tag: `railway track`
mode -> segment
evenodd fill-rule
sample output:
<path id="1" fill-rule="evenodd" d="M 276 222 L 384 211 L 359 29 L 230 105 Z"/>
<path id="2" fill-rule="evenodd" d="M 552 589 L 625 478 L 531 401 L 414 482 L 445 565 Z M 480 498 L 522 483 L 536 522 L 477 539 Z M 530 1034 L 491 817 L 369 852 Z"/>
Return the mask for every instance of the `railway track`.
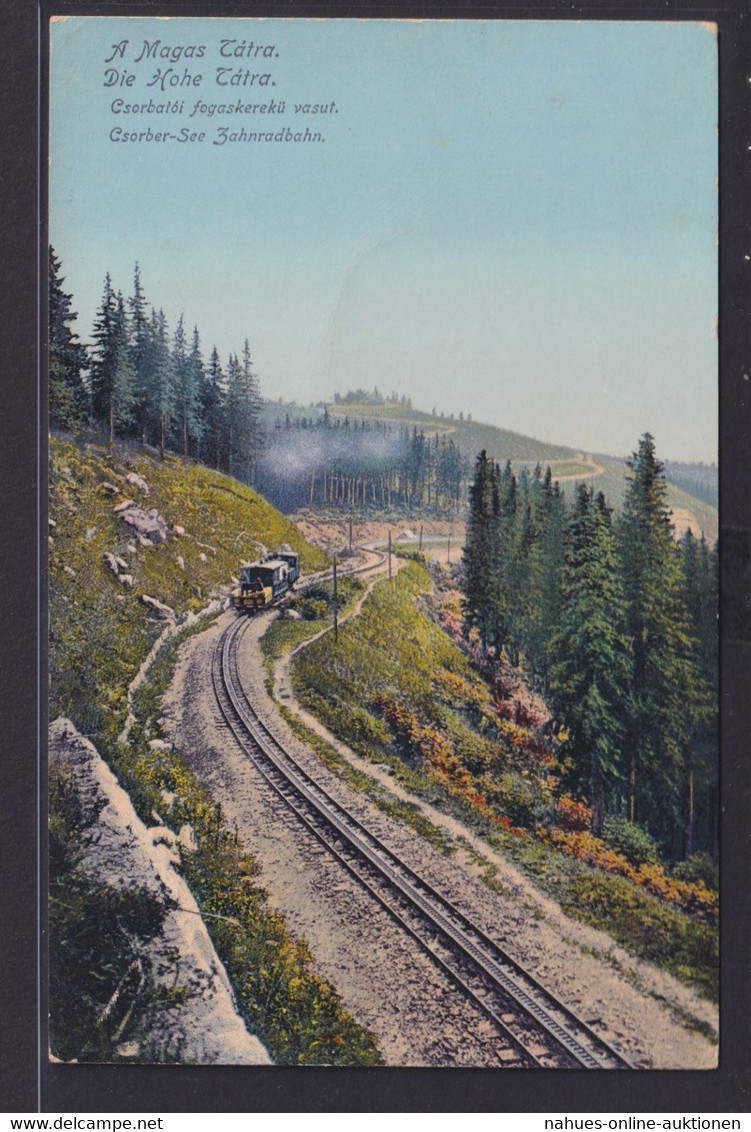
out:
<path id="1" fill-rule="evenodd" d="M 238 670 L 238 647 L 248 621 L 241 617 L 226 629 L 213 652 L 212 677 L 217 700 L 228 729 L 265 780 L 308 830 L 426 951 L 431 958 L 490 1019 L 504 1045 L 504 1064 L 524 1068 L 576 1068 L 599 1069 L 632 1068 L 631 1064 L 570 1009 L 551 995 L 536 979 L 426 881 L 406 865 L 302 767 L 284 747 L 244 693 Z M 374 567 L 372 563 L 351 572 L 358 573 Z"/>

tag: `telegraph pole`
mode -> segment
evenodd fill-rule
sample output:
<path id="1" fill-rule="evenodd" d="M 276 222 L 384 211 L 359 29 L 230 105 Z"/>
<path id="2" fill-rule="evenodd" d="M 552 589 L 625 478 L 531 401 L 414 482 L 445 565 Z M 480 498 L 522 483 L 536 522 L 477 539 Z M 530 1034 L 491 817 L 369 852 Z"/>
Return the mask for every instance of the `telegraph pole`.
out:
<path id="1" fill-rule="evenodd" d="M 337 590 L 337 561 L 334 557 L 333 564 L 333 618 L 334 636 L 335 642 L 338 641 L 338 613 Z"/>
<path id="2" fill-rule="evenodd" d="M 391 529 L 389 529 L 388 536 L 388 576 L 390 582 L 392 578 L 392 540 Z"/>

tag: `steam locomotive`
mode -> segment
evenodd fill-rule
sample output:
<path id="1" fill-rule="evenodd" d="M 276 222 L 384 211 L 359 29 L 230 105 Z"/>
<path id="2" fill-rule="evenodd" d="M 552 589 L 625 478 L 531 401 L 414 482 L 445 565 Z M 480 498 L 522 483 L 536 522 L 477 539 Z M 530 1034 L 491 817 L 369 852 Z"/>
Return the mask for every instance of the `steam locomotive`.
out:
<path id="1" fill-rule="evenodd" d="M 230 597 L 231 607 L 239 614 L 249 614 L 270 606 L 276 602 L 292 589 L 300 574 L 299 555 L 286 546 L 258 561 L 245 565 L 240 570 L 239 585 L 232 590 Z"/>

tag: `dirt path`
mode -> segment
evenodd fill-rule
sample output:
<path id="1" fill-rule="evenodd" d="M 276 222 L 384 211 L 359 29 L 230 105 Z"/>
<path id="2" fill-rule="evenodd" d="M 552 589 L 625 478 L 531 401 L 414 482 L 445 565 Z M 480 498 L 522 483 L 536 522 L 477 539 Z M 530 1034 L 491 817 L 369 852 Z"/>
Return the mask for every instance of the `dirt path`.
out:
<path id="1" fill-rule="evenodd" d="M 556 475 L 555 470 L 555 462 L 550 462 L 551 470 L 554 480 L 558 480 L 559 482 L 576 481 L 594 478 L 603 474 L 605 470 L 603 465 L 598 465 L 591 457 L 587 457 L 580 461 L 580 463 L 587 466 L 590 470 L 584 473 L 580 473 L 573 475 Z M 565 463 L 573 461 L 562 461 Z"/>
<path id="2" fill-rule="evenodd" d="M 422 1066 L 502 1066 L 509 1057 L 478 1010 L 467 1003 L 424 953 L 319 845 L 312 842 L 222 727 L 210 682 L 211 652 L 230 614 L 182 647 L 175 678 L 163 705 L 168 729 L 223 808 L 261 868 L 261 880 L 273 905 L 282 913 L 293 931 L 307 939 L 318 970 L 337 988 L 350 1012 L 375 1034 L 386 1064 Z M 574 1009 L 596 1024 L 600 1032 L 640 1066 L 658 1068 L 710 1068 L 716 1066 L 717 1048 L 678 1021 L 677 1011 L 717 1026 L 717 1010 L 664 973 L 625 954 L 608 936 L 567 919 L 553 901 L 541 895 L 513 866 L 453 819 L 404 793 L 385 770 L 358 758 L 296 703 L 289 682 L 289 661 L 280 664 L 274 687 L 282 702 L 356 766 L 398 797 L 415 802 L 429 819 L 465 844 L 447 858 L 407 827 L 390 818 L 324 768 L 312 750 L 298 740 L 280 718 L 266 690 L 259 641 L 274 614 L 254 618 L 243 637 L 239 662 L 247 693 L 281 741 L 312 774 L 411 867 L 422 874 Z M 479 879 L 479 869 L 466 845 L 496 865 L 504 894 L 490 891 Z"/>

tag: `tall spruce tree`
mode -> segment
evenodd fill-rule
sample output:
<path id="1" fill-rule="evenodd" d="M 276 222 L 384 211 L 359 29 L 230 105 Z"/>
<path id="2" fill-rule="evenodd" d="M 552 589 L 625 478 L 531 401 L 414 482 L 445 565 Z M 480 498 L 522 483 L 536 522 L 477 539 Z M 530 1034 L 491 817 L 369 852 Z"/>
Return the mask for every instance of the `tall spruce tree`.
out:
<path id="1" fill-rule="evenodd" d="M 507 637 L 513 663 L 518 666 L 522 655 L 526 653 L 529 642 L 529 630 L 531 618 L 531 569 L 534 544 L 536 540 L 536 525 L 533 516 L 532 488 L 526 467 L 517 481 L 516 504 L 510 523 L 504 557 L 508 615 L 508 630 Z"/>
<path id="2" fill-rule="evenodd" d="M 113 292 L 110 275 L 106 275 L 103 298 L 97 316 L 94 328 L 94 347 L 92 365 L 92 401 L 95 418 L 108 430 L 111 445 L 117 435 L 123 435 L 132 424 L 134 407 L 134 373 L 130 357 L 128 321 L 122 294 Z"/>
<path id="3" fill-rule="evenodd" d="M 680 829 L 683 806 L 681 796 L 688 752 L 689 716 L 703 699 L 683 591 L 679 549 L 674 539 L 670 512 L 666 504 L 667 486 L 661 462 L 657 459 L 653 437 L 646 433 L 630 462 L 631 474 L 619 533 L 626 614 L 626 631 L 632 656 L 630 698 L 631 711 L 627 739 L 628 758 L 628 819 L 644 824 L 668 851 L 675 852 L 675 832 Z"/>
<path id="4" fill-rule="evenodd" d="M 176 395 L 174 371 L 170 346 L 169 328 L 163 310 L 156 312 L 152 308 L 149 325 L 149 360 L 146 372 L 148 400 L 147 405 L 147 421 L 149 438 L 158 445 L 161 459 L 163 459 L 167 438 L 172 431 L 176 415 Z"/>
<path id="5" fill-rule="evenodd" d="M 699 673 L 696 702 L 687 705 L 687 723 L 690 727 L 690 743 L 686 764 L 686 799 L 684 841 L 684 853 L 689 856 L 698 848 L 716 855 L 717 847 L 716 814 L 717 810 L 718 732 L 718 622 L 717 562 L 716 550 L 710 551 L 705 539 L 697 540 L 689 528 L 680 542 L 683 580 L 683 594 L 688 614 L 695 662 Z"/>
<path id="6" fill-rule="evenodd" d="M 497 636 L 498 497 L 497 470 L 484 449 L 476 459 L 474 480 L 470 488 L 469 509 L 462 560 L 463 598 L 466 631 L 476 628 L 484 648 L 498 645 Z"/>
<path id="7" fill-rule="evenodd" d="M 134 403 L 133 408 L 134 424 L 145 443 L 147 443 L 151 376 L 150 369 L 152 358 L 152 346 L 146 300 L 141 281 L 140 267 L 136 262 L 134 270 L 134 279 L 133 294 L 129 297 L 127 305 L 130 325 L 130 361 L 133 372 L 134 392 Z"/>
<path id="8" fill-rule="evenodd" d="M 564 496 L 557 481 L 553 483 L 550 466 L 539 483 L 535 513 L 536 536 L 530 551 L 528 593 L 528 619 L 525 644 L 525 655 L 532 677 L 545 693 L 548 689 L 548 676 L 550 663 L 554 657 L 551 640 L 559 625 L 562 602 L 562 588 L 563 570 L 567 545 L 567 517 Z"/>
<path id="9" fill-rule="evenodd" d="M 61 264 L 50 245 L 49 252 L 49 291 L 48 295 L 49 337 L 49 406 L 50 424 L 54 427 L 66 429 L 78 429 L 86 423 L 89 411 L 89 393 L 83 377 L 83 372 L 87 364 L 86 350 L 69 326 L 78 316 L 72 309 L 72 296 L 63 290 L 64 279 L 61 275 Z"/>
<path id="10" fill-rule="evenodd" d="M 94 418 L 99 424 L 106 424 L 109 416 L 109 393 L 113 363 L 113 351 L 116 299 L 110 276 L 108 272 L 105 278 L 103 296 L 95 318 L 92 336 L 93 342 L 91 376 L 92 398 L 92 407 Z"/>
<path id="11" fill-rule="evenodd" d="M 201 446 L 201 460 L 215 468 L 223 466 L 222 454 L 225 429 L 225 397 L 226 393 L 224 377 L 217 349 L 215 345 L 212 350 L 200 392 L 200 410 L 203 423 Z"/>
<path id="12" fill-rule="evenodd" d="M 248 338 L 244 342 L 240 380 L 239 399 L 239 416 L 237 432 L 238 463 L 243 470 L 241 477 L 250 485 L 253 481 L 255 464 L 260 443 L 260 392 L 258 378 L 254 372 Z"/>
<path id="13" fill-rule="evenodd" d="M 242 455 L 241 443 L 242 439 L 241 416 L 243 405 L 242 378 L 242 368 L 237 354 L 230 354 L 226 372 L 226 407 L 224 449 L 225 460 L 224 469 L 231 475 L 240 475 L 242 471 Z"/>
<path id="14" fill-rule="evenodd" d="M 515 585 L 518 565 L 517 552 L 519 545 L 517 538 L 518 483 L 508 459 L 497 480 L 497 498 L 496 513 L 498 517 L 496 561 L 494 568 L 496 583 L 495 617 L 496 621 L 496 646 L 499 657 L 503 646 L 510 646 L 512 652 L 517 652 L 513 637 L 515 625 L 516 599 Z"/>
<path id="15" fill-rule="evenodd" d="M 172 365 L 175 396 L 175 408 L 173 434 L 173 440 L 176 448 L 181 451 L 184 457 L 188 458 L 191 441 L 200 430 L 200 375 L 197 363 L 200 359 L 200 349 L 195 357 L 189 352 L 183 317 L 181 313 L 173 338 L 172 355 Z"/>
<path id="16" fill-rule="evenodd" d="M 202 395 L 205 384 L 205 369 L 200 344 L 198 328 L 194 327 L 188 359 L 188 366 L 190 371 L 189 382 L 191 393 L 190 434 L 197 455 L 199 454 L 202 440 L 206 425 L 203 413 Z"/>
<path id="17" fill-rule="evenodd" d="M 562 606 L 560 623 L 551 640 L 552 659 L 549 676 L 551 707 L 566 731 L 565 750 L 571 761 L 570 776 L 591 803 L 591 826 L 593 834 L 601 835 L 605 817 L 606 795 L 612 795 L 619 774 L 627 703 L 623 701 L 630 668 L 625 636 L 624 602 L 610 513 L 601 493 L 595 498 L 583 483 L 578 490 L 569 525 L 562 585 Z"/>

